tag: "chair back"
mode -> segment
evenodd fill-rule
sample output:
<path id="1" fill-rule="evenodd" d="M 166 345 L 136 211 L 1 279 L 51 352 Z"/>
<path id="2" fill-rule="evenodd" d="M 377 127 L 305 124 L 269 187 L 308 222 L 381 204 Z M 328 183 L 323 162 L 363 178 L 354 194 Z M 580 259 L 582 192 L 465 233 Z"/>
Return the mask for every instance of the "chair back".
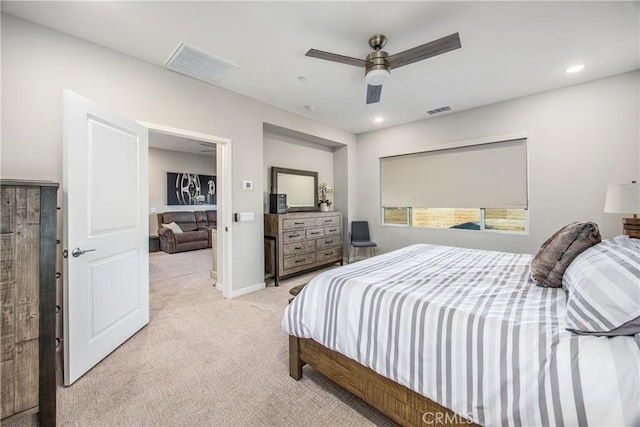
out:
<path id="1" fill-rule="evenodd" d="M 368 225 L 368 221 L 352 221 L 351 226 L 351 241 L 370 241 L 369 229 Z"/>

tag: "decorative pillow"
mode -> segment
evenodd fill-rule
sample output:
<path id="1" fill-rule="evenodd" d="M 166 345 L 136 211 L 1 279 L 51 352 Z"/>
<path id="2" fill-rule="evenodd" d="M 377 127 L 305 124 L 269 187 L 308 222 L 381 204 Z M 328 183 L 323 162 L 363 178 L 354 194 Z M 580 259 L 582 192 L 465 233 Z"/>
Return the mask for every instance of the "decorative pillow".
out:
<path id="1" fill-rule="evenodd" d="M 628 247 L 628 248 L 640 250 L 640 239 L 634 238 L 629 237 L 631 236 L 625 235 L 619 235 L 611 239 L 613 243 L 617 244 L 621 246 Z"/>
<path id="2" fill-rule="evenodd" d="M 591 247 L 578 256 L 566 270 L 563 280 L 563 287 L 568 291 L 567 314 L 568 330 L 581 334 L 601 335 L 606 336 L 629 335 L 640 333 L 640 247 L 614 238 Z"/>
<path id="3" fill-rule="evenodd" d="M 174 222 L 172 222 L 168 224 L 162 224 L 162 227 L 170 229 L 174 232 L 172 233 L 178 234 L 183 233 L 183 230 Z"/>
<path id="4" fill-rule="evenodd" d="M 531 274 L 532 278 L 537 285 L 543 287 L 561 287 L 562 283 L 562 277 L 566 269 L 576 256 L 588 248 L 600 242 L 601 238 L 597 224 L 590 222 L 575 222 L 565 226 L 552 235 L 547 241 L 545 241 L 531 262 Z"/>

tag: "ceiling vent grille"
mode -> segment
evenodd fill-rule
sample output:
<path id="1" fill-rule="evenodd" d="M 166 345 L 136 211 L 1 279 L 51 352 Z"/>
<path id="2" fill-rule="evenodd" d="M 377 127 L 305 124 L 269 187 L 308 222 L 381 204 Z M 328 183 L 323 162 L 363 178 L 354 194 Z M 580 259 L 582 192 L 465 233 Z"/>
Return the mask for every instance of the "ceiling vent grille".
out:
<path id="1" fill-rule="evenodd" d="M 177 48 L 165 64 L 168 69 L 208 83 L 215 83 L 224 77 L 230 72 L 238 67 L 238 65 L 225 60 L 187 43 L 181 42 Z"/>
<path id="2" fill-rule="evenodd" d="M 448 106 L 444 106 L 439 108 L 427 111 L 428 115 L 432 115 L 452 110 L 452 107 Z"/>

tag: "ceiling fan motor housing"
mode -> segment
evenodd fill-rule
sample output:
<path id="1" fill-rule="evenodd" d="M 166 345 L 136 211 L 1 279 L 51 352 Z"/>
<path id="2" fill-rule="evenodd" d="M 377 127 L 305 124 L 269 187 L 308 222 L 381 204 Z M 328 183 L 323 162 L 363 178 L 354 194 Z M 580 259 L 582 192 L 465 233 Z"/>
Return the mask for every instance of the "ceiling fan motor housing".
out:
<path id="1" fill-rule="evenodd" d="M 387 52 L 381 50 L 377 50 L 367 55 L 366 59 L 365 76 L 368 84 L 375 85 L 381 85 L 389 79 L 390 71 L 390 64 L 387 58 L 389 56 Z"/>

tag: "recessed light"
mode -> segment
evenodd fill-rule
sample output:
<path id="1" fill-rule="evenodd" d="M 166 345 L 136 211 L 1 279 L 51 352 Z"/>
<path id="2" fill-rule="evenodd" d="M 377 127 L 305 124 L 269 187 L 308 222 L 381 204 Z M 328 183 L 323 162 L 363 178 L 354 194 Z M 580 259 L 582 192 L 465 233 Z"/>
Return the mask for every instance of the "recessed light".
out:
<path id="1" fill-rule="evenodd" d="M 383 122 L 383 120 L 384 120 L 382 116 L 378 116 L 374 118 L 374 122 L 379 123 Z"/>
<path id="2" fill-rule="evenodd" d="M 584 69 L 584 64 L 579 64 L 570 67 L 566 69 L 565 70 L 566 73 L 573 73 L 578 72 Z"/>
<path id="3" fill-rule="evenodd" d="M 306 80 L 306 77 L 301 75 L 302 76 L 298 76 L 297 79 L 298 81 L 303 82 Z"/>

